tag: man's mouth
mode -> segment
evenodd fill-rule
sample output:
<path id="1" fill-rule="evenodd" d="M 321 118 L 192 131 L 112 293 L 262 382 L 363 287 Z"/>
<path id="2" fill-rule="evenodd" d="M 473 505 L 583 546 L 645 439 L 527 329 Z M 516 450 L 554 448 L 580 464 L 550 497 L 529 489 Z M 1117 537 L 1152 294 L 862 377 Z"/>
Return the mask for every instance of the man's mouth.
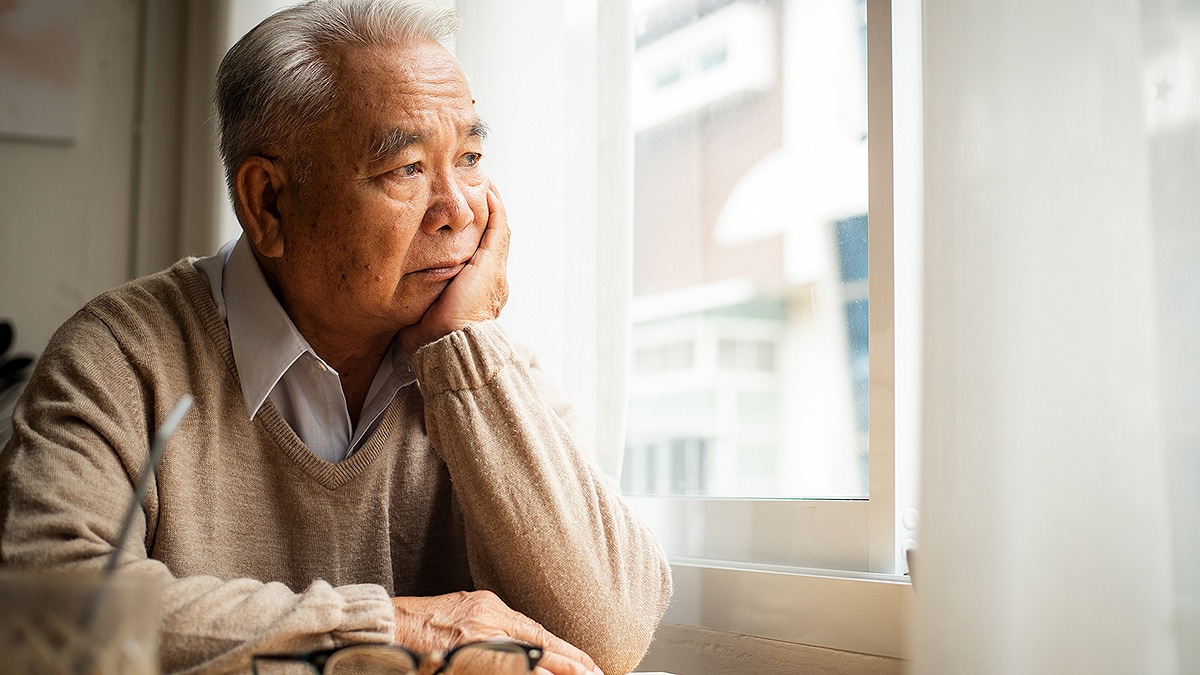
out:
<path id="1" fill-rule="evenodd" d="M 415 274 L 419 276 L 432 281 L 450 279 L 454 277 L 465 268 L 468 260 L 460 262 L 447 261 L 419 270 Z"/>

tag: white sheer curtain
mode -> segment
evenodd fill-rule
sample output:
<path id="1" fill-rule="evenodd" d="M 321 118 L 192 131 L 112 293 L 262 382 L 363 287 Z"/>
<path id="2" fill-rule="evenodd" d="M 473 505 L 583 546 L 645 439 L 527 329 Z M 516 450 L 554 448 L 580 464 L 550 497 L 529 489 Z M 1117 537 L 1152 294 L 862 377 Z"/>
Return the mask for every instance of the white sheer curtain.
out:
<path id="1" fill-rule="evenodd" d="M 602 472 L 618 479 L 624 446 L 625 378 L 628 344 L 628 301 L 632 280 L 632 135 L 629 130 L 628 75 L 634 46 L 628 0 L 527 0 L 518 6 L 486 0 L 455 0 L 464 23 L 457 37 L 457 55 L 470 80 L 479 113 L 492 130 L 485 148 L 485 167 L 502 192 L 513 233 L 508 269 L 511 296 L 500 319 L 514 339 L 535 349 L 544 370 L 555 380 L 576 410 L 579 426 Z"/>
<path id="2" fill-rule="evenodd" d="M 922 538 L 915 566 L 914 672 L 923 673 L 1200 673 L 1197 603 L 1200 575 L 1200 165 L 1200 3 L 1187 0 L 925 0 L 925 103 L 926 287 Z"/>

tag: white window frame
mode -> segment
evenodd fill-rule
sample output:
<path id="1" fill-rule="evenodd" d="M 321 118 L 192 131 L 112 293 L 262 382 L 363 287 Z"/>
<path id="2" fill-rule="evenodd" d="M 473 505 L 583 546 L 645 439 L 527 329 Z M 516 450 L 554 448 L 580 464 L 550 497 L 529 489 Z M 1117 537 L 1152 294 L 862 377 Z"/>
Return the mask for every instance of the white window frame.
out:
<path id="1" fill-rule="evenodd" d="M 514 224 L 514 254 L 510 259 L 511 300 L 504 313 L 509 332 L 541 353 L 544 366 L 575 404 L 604 471 L 617 479 L 623 447 L 625 381 L 610 374 L 627 372 L 632 224 L 632 135 L 627 92 L 634 45 L 628 0 L 531 0 L 528 19 L 504 26 L 507 17 L 484 0 L 457 0 L 464 22 L 459 55 L 474 86 L 482 115 L 497 130 L 488 146 L 488 171 L 502 187 Z M 912 461 L 896 451 L 893 196 L 892 5 L 920 0 L 867 0 L 869 165 L 870 441 L 870 495 L 862 500 L 759 500 L 645 497 L 628 500 L 659 533 L 673 563 L 676 589 L 666 622 L 882 656 L 904 658 L 903 620 L 912 597 L 901 545 L 911 534 L 902 524 L 902 515 L 914 505 L 911 482 Z M 490 62 L 490 52 L 537 34 L 547 35 L 562 68 L 540 65 L 517 72 Z M 526 281 L 518 247 L 523 236 L 551 240 L 573 264 L 540 269 L 538 277 Z M 535 100 L 570 121 L 531 140 L 506 138 Z M 561 305 L 564 326 L 543 326 L 546 302 Z M 519 193 L 549 186 L 564 193 L 535 199 Z M 563 157 L 571 157 L 567 181 L 555 176 Z"/>
<path id="2" fill-rule="evenodd" d="M 870 396 L 870 495 L 860 499 L 721 499 L 697 497 L 630 497 L 626 499 L 661 532 L 664 546 L 674 559 L 709 558 L 729 563 L 766 564 L 822 569 L 893 574 L 897 571 L 894 484 L 894 394 L 892 190 L 890 31 L 878 31 L 878 25 L 890 25 L 890 1 L 868 0 L 869 224 Z"/>
<path id="3" fill-rule="evenodd" d="M 628 498 L 659 534 L 672 560 L 676 589 L 665 621 L 847 651 L 901 658 L 906 655 L 902 623 L 912 597 L 902 545 L 909 537 L 901 516 L 912 507 L 912 489 L 897 500 L 895 306 L 892 63 L 892 0 L 867 0 L 869 167 L 869 275 L 870 347 L 869 496 L 864 499 L 757 500 L 654 497 Z M 909 477 L 913 468 L 902 465 L 899 475 Z"/>

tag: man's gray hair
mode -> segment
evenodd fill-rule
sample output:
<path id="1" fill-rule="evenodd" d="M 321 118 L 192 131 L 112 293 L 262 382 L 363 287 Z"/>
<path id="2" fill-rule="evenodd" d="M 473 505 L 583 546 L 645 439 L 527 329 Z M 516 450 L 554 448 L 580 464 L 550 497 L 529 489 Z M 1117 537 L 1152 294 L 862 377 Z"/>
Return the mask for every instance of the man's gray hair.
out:
<path id="1" fill-rule="evenodd" d="M 236 168 L 246 158 L 255 155 L 277 156 L 306 146 L 312 127 L 333 109 L 336 103 L 336 84 L 330 58 L 338 48 L 352 46 L 388 46 L 427 39 L 441 42 L 456 33 L 461 20 L 455 10 L 431 0 L 315 0 L 274 13 L 241 38 L 224 57 L 217 72 L 215 101 L 220 135 L 220 148 L 228 187 L 237 209 L 235 185 Z M 293 155 L 286 160 L 303 161 Z"/>

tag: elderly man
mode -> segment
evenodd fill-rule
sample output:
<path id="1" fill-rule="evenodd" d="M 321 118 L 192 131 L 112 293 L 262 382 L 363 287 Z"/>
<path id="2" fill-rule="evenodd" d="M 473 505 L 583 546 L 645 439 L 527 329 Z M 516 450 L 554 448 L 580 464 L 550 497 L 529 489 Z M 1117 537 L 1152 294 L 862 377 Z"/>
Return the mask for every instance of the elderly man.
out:
<path id="1" fill-rule="evenodd" d="M 626 509 L 612 483 L 596 474 L 572 434 L 570 413 L 544 383 L 542 374 L 494 322 L 507 296 L 505 270 L 509 233 L 505 207 L 481 166 L 484 135 L 465 77 L 452 55 L 439 44 L 457 28 L 454 11 L 419 0 L 328 0 L 293 8 L 265 20 L 232 48 L 220 67 L 217 96 L 222 153 L 243 236 L 211 258 L 191 260 L 101 295 L 73 316 L 54 336 L 14 417 L 15 436 L 3 454 L 0 488 L 0 554 L 9 566 L 96 570 L 107 561 L 136 478 L 146 469 L 148 439 L 177 401 L 189 392 L 197 401 L 164 455 L 121 569 L 162 581 L 162 665 L 169 671 L 241 670 L 258 654 L 296 654 L 360 643 L 396 643 L 421 654 L 502 636 L 545 648 L 539 673 L 629 672 L 646 649 L 671 591 L 668 567 L 651 533 Z"/>

